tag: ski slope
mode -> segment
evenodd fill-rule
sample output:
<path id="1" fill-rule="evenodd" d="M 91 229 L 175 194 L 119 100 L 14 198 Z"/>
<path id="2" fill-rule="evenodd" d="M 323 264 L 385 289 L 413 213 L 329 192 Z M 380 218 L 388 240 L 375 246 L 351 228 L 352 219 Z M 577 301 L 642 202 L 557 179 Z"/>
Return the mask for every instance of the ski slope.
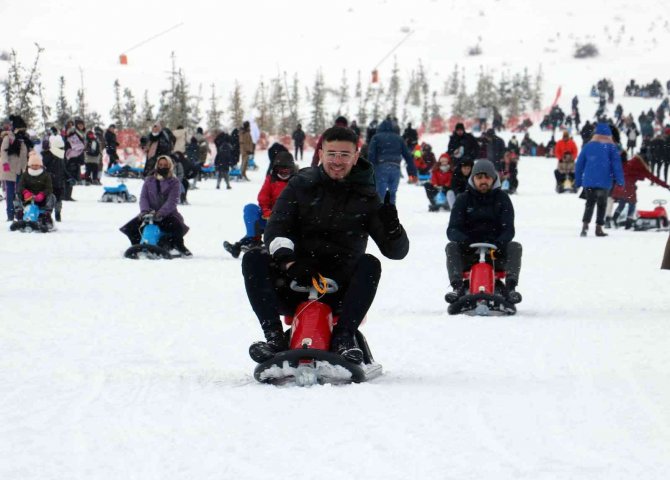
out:
<path id="1" fill-rule="evenodd" d="M 428 213 L 424 189 L 402 183 L 398 196 L 399 212 L 412 244 L 405 261 L 383 260 L 382 282 L 364 329 L 377 360 L 384 365 L 385 374 L 369 384 L 304 388 L 276 387 L 255 383 L 247 348 L 261 333 L 245 295 L 239 262 L 223 251 L 222 240 L 236 240 L 243 234 L 242 206 L 255 199 L 268 158 L 262 153 L 251 183 L 234 183 L 232 191 L 216 190 L 211 179 L 189 194 L 191 205 L 180 208 L 191 228 L 185 242 L 195 255 L 191 260 L 133 261 L 121 258 L 128 242 L 117 229 L 137 212 L 137 204 L 99 204 L 102 187 L 75 187 L 76 202 L 66 203 L 58 231 L 48 234 L 26 234 L 0 229 L 4 283 L 0 327 L 0 477 L 4 480 L 86 479 L 357 478 L 380 479 L 665 479 L 670 463 L 670 353 L 668 273 L 659 270 L 666 233 L 611 231 L 608 238 L 579 238 L 583 202 L 574 195 L 553 193 L 553 159 L 523 157 L 521 161 L 519 194 L 513 197 L 518 239 L 525 249 L 519 290 L 525 296 L 514 318 L 447 317 L 443 296 L 447 289 L 444 247 L 448 213 Z M 670 199 L 668 191 L 645 184 L 639 188 L 639 208 L 650 208 L 652 198 Z M 437 152 L 446 148 L 447 136 L 429 138 Z M 130 193 L 139 194 L 140 181 L 129 180 Z"/>

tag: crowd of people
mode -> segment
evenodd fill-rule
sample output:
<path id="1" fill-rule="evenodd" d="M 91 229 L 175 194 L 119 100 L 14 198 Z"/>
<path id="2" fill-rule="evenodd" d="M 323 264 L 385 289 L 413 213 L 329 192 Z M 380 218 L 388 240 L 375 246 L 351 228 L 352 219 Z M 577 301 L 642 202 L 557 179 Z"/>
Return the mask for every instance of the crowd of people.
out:
<path id="1" fill-rule="evenodd" d="M 266 338 L 250 347 L 252 359 L 262 362 L 288 346 L 278 315 L 289 314 L 305 296 L 286 288 L 291 279 L 303 284 L 321 275 L 336 280 L 341 289 L 327 300 L 339 317 L 331 349 L 352 362 L 361 362 L 362 354 L 353 336 L 374 298 L 381 272 L 379 260 L 365 252 L 368 235 L 375 241 L 383 255 L 398 260 L 406 256 L 410 244 L 396 210 L 397 191 L 403 177 L 403 160 L 408 183 L 422 185 L 428 199 L 428 211 L 450 210 L 446 249 L 448 278 L 452 289 L 445 298 L 452 302 L 466 293 L 463 273 L 477 260 L 472 243 L 484 242 L 497 246 L 496 264 L 507 272 L 499 293 L 512 304 L 522 301 L 517 289 L 521 267 L 522 246 L 514 240 L 514 209 L 510 196 L 519 189 L 518 158 L 538 151 L 527 131 L 520 143 L 514 134 L 507 144 L 492 126 L 476 137 L 459 122 L 450 134 L 447 149 L 438 155 L 409 122 L 401 135 L 398 119 L 391 117 L 371 122 L 365 132 L 341 115 L 318 139 L 310 167 L 298 171 L 296 162 L 302 159 L 306 136 L 299 123 L 293 133 L 293 155 L 278 141 L 268 148 L 269 166 L 256 202 L 245 205 L 242 214 L 246 232 L 238 242 L 224 242 L 224 247 L 235 259 L 244 253 L 242 266 L 248 297 Z M 631 116 L 618 107 L 612 120 L 603 115 L 579 129 L 578 99 L 574 98 L 570 117 L 554 107 L 548 115 L 547 128 L 562 131 L 559 141 L 552 140 L 545 150 L 556 158 L 556 192 L 581 189 L 585 203 L 581 235 L 586 236 L 595 212 L 595 236 L 606 236 L 604 229 L 621 224 L 630 229 L 636 206 L 636 182 L 645 179 L 666 188 L 670 151 L 670 127 L 646 136 L 641 117 L 639 130 Z M 105 152 L 108 171 L 120 167 L 116 126 L 87 128 L 82 119 L 76 117 L 61 130 L 54 126 L 38 143 L 28 135 L 24 120 L 12 115 L 3 127 L 0 157 L 8 221 L 20 219 L 24 206 L 33 202 L 41 207 L 46 224 L 52 224 L 51 213 L 61 222 L 63 201 L 73 201 L 74 186 L 100 184 Z M 145 158 L 138 214 L 120 228 L 134 246 L 140 242 L 142 226 L 149 221 L 159 225 L 182 257 L 192 256 L 183 240 L 189 229 L 177 207 L 196 186 L 204 164 L 211 159 L 216 173 L 216 188 L 231 189 L 230 174 L 234 168 L 242 181 L 249 180 L 247 173 L 255 152 L 249 121 L 229 133 L 222 130 L 211 135 L 214 152 L 200 127 L 190 137 L 181 125 L 172 130 L 157 121 L 139 143 Z M 574 124 L 584 140 L 581 152 L 570 134 Z M 649 123 L 662 123 L 658 111 L 640 115 Z M 658 178 L 664 165 L 665 180 Z"/>

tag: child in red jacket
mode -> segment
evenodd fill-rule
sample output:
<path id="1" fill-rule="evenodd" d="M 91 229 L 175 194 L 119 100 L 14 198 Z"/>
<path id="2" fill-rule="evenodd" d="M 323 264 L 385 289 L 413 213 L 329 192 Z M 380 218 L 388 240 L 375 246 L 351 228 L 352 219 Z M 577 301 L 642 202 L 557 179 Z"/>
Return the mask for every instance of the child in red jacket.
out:
<path id="1" fill-rule="evenodd" d="M 233 244 L 224 240 L 224 249 L 237 259 L 242 251 L 247 251 L 253 248 L 262 246 L 262 236 L 266 223 L 272 212 L 273 207 L 289 180 L 296 170 L 293 156 L 288 152 L 282 151 L 275 157 L 271 173 L 267 175 L 257 198 L 259 204 L 247 204 L 243 211 L 243 217 L 246 228 L 246 235 L 239 241 Z"/>
<path id="2" fill-rule="evenodd" d="M 643 157 L 646 153 L 646 149 L 642 149 L 640 154 L 636 155 L 631 159 L 623 162 L 624 186 L 615 185 L 611 193 L 613 200 L 618 203 L 617 207 L 611 219 L 615 227 L 617 227 L 617 220 L 626 205 L 628 205 L 627 217 L 625 223 L 625 228 L 629 230 L 632 226 L 635 218 L 636 204 L 637 200 L 636 195 L 636 183 L 641 180 L 648 179 L 652 182 L 662 187 L 670 189 L 669 185 L 652 174 L 650 169 Z"/>
<path id="3" fill-rule="evenodd" d="M 425 183 L 424 186 L 426 193 L 430 203 L 429 207 L 429 211 L 438 211 L 441 207 L 436 202 L 436 197 L 440 191 L 446 193 L 451 184 L 453 174 L 451 170 L 451 157 L 446 153 L 441 155 L 439 161 L 433 166 L 430 181 Z M 448 210 L 450 210 L 448 203 L 443 206 Z"/>

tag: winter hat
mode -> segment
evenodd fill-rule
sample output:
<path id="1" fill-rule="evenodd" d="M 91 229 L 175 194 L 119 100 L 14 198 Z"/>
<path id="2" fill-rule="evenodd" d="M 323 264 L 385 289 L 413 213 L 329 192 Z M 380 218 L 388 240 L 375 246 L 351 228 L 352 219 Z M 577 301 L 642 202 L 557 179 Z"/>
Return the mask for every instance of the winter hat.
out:
<path id="1" fill-rule="evenodd" d="M 463 123 L 457 123 L 455 127 L 454 131 L 462 130 L 465 131 L 465 128 Z"/>
<path id="2" fill-rule="evenodd" d="M 64 141 L 60 135 L 52 135 L 49 139 L 50 150 L 57 158 L 64 159 Z"/>
<path id="3" fill-rule="evenodd" d="M 111 129 L 117 128 L 115 127 L 117 126 L 113 123 L 111 124 L 110 124 L 108 128 Z"/>
<path id="4" fill-rule="evenodd" d="M 595 134 L 600 135 L 608 136 L 612 136 L 612 132 L 608 124 L 606 123 L 602 122 L 598 123 L 595 129 Z"/>
<path id="5" fill-rule="evenodd" d="M 33 150 L 33 151 L 30 152 L 27 164 L 29 166 L 43 166 L 42 158 L 41 157 L 38 153 Z"/>
<path id="6" fill-rule="evenodd" d="M 20 115 L 11 115 L 10 114 L 9 119 L 12 124 L 12 129 L 14 130 L 23 129 L 27 128 L 27 125 Z"/>
<path id="7" fill-rule="evenodd" d="M 494 165 L 491 161 L 484 159 L 480 159 L 475 162 L 470 176 L 474 177 L 479 174 L 484 173 L 489 177 L 493 179 L 497 179 L 498 175 Z"/>
<path id="8" fill-rule="evenodd" d="M 272 167 L 289 168 L 294 168 L 295 166 L 294 159 L 291 153 L 284 151 L 280 151 L 276 156 Z"/>
<path id="9" fill-rule="evenodd" d="M 348 120 L 343 116 L 339 116 L 335 121 L 335 125 L 337 126 L 346 127 L 348 126 Z"/>
<path id="10" fill-rule="evenodd" d="M 202 128 L 203 127 L 198 127 L 196 131 L 198 135 L 199 134 L 204 134 L 204 132 Z"/>

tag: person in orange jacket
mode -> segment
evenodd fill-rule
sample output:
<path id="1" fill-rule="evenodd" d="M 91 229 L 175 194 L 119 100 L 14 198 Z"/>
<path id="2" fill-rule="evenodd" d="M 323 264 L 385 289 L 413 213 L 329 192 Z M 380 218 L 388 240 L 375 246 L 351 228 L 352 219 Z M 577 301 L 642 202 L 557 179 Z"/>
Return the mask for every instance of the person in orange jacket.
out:
<path id="1" fill-rule="evenodd" d="M 253 248 L 262 246 L 262 235 L 275 203 L 286 186 L 292 175 L 296 172 L 295 163 L 292 155 L 286 151 L 281 151 L 276 155 L 271 172 L 267 175 L 257 197 L 258 203 L 244 205 L 243 216 L 246 228 L 246 234 L 240 241 L 233 243 L 224 241 L 224 249 L 230 253 L 234 258 L 238 258 L 242 251 L 247 251 Z"/>
<path id="2" fill-rule="evenodd" d="M 555 143 L 555 154 L 558 160 L 558 164 L 556 169 L 554 172 L 557 184 L 556 185 L 556 191 L 559 193 L 563 193 L 565 189 L 564 185 L 566 180 L 570 180 L 570 182 L 574 184 L 575 161 L 578 155 L 578 149 L 574 141 L 570 136 L 569 131 L 563 131 L 562 139 Z"/>

